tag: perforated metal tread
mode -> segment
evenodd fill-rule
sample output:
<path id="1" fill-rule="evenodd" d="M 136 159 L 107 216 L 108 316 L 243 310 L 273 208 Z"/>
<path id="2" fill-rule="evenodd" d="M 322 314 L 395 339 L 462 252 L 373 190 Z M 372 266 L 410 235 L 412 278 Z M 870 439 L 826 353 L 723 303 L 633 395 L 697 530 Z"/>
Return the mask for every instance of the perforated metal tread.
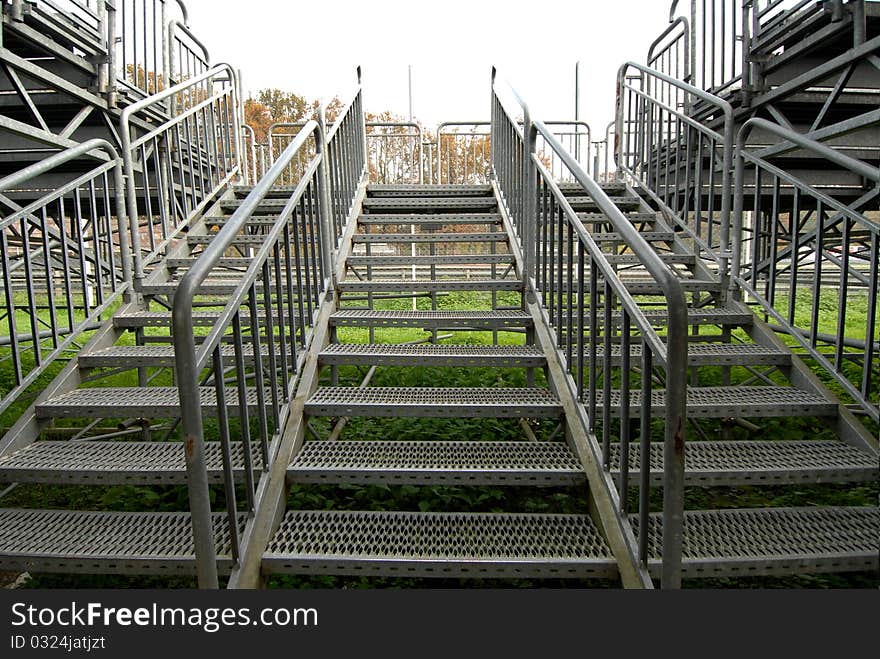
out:
<path id="1" fill-rule="evenodd" d="M 183 443 L 171 442 L 88 441 L 81 442 L 61 441 L 38 441 L 0 459 L 0 482 L 19 482 L 65 484 L 183 484 L 187 483 Z M 222 456 L 219 442 L 205 442 L 208 477 L 211 482 L 222 483 Z M 240 442 L 235 441 L 230 444 L 233 471 L 238 481 L 244 478 L 244 451 Z M 252 463 L 257 470 L 261 469 L 262 459 L 256 443 L 252 447 Z"/>
<path id="2" fill-rule="evenodd" d="M 429 417 L 450 418 L 472 418 L 476 417 L 505 418 L 520 418 L 559 417 L 562 413 L 562 408 L 558 400 L 548 390 L 539 388 L 494 388 L 482 387 L 460 388 L 428 387 L 321 387 L 305 402 L 305 413 L 316 416 Z"/>
<path id="3" fill-rule="evenodd" d="M 686 577 L 776 575 L 863 570 L 877 570 L 880 551 L 880 509 L 873 507 L 804 507 L 800 508 L 769 508 L 693 511 L 686 512 L 684 518 L 682 575 Z M 649 539 L 649 568 L 654 575 L 659 574 L 662 530 L 662 516 L 653 513 L 650 518 Z M 634 527 L 638 528 L 637 515 L 629 518 Z"/>
<path id="4" fill-rule="evenodd" d="M 210 295 L 230 295 L 236 291 L 241 282 L 237 281 L 209 281 L 203 283 L 198 287 L 197 294 L 205 296 Z M 173 296 L 177 291 L 179 282 L 175 281 L 153 284 L 143 284 L 140 291 L 145 295 L 149 296 L 164 295 L 169 295 Z M 262 282 L 256 282 L 256 287 L 259 292 L 263 290 Z"/>
<path id="5" fill-rule="evenodd" d="M 195 560 L 189 512 L 165 512 L 143 513 L 47 510 L 0 509 L 0 569 L 22 571 L 127 574 L 176 573 L 195 574 Z M 216 513 L 212 515 L 218 558 L 218 567 L 226 573 L 231 568 L 230 543 L 225 513 Z M 238 523 L 243 526 L 246 517 L 241 516 Z"/>
<path id="6" fill-rule="evenodd" d="M 785 351 L 774 350 L 761 345 L 752 344 L 691 343 L 688 347 L 688 365 L 704 366 L 715 365 L 785 365 L 791 363 L 791 354 Z M 622 362 L 621 344 L 612 344 L 611 357 L 613 364 L 618 365 Z M 641 359 L 643 345 L 634 343 L 630 347 L 630 356 L 632 360 Z M 597 359 L 604 359 L 605 345 L 601 344 L 596 347 Z M 587 346 L 585 354 L 589 354 L 589 346 Z"/>
<path id="7" fill-rule="evenodd" d="M 535 346 L 514 345 L 512 346 L 445 344 L 404 345 L 400 344 L 356 344 L 336 343 L 325 347 L 318 357 L 322 364 L 332 365 L 337 364 L 415 366 L 445 366 L 456 367 L 479 366 L 510 367 L 541 367 L 546 365 L 546 359 L 542 351 Z"/>
<path id="8" fill-rule="evenodd" d="M 657 222 L 658 218 L 656 213 L 629 212 L 625 215 L 633 224 L 640 225 L 647 223 L 652 223 Z M 610 221 L 604 213 L 588 212 L 577 213 L 577 217 L 585 224 L 606 224 Z"/>
<path id="9" fill-rule="evenodd" d="M 264 227 L 274 226 L 278 219 L 277 216 L 255 216 L 248 217 L 244 224 L 247 226 L 266 226 Z M 213 227 L 223 227 L 228 221 L 231 216 L 211 216 L 205 218 L 205 225 Z"/>
<path id="10" fill-rule="evenodd" d="M 636 295 L 661 295 L 663 290 L 657 282 L 650 280 L 630 280 L 622 278 L 623 284 L 630 293 Z M 687 292 L 699 291 L 708 292 L 721 292 L 722 286 L 720 282 L 680 277 L 678 280 L 683 290 Z"/>
<path id="11" fill-rule="evenodd" d="M 567 515 L 484 513 L 349 512 L 344 511 L 288 511 L 262 559 L 264 573 L 373 574 L 377 575 L 442 577 L 461 576 L 477 578 L 511 576 L 581 577 L 586 576 L 614 578 L 617 574 L 616 564 L 607 545 L 587 515 Z"/>
<path id="12" fill-rule="evenodd" d="M 717 308 L 688 308 L 687 313 L 688 325 L 751 325 L 753 321 L 753 316 L 751 312 L 721 307 Z M 665 325 L 668 321 L 668 311 L 664 309 L 641 309 L 644 315 L 654 325 Z M 621 314 L 615 313 L 611 316 L 615 324 L 619 324 L 621 320 Z"/>
<path id="13" fill-rule="evenodd" d="M 113 318 L 114 326 L 118 328 L 133 329 L 148 327 L 167 327 L 171 325 L 172 316 L 171 312 L 137 311 L 139 312 L 121 313 L 115 314 Z M 197 326 L 212 326 L 221 315 L 216 312 L 203 312 L 193 311 L 193 323 Z M 241 317 L 242 325 L 250 326 L 250 314 L 244 313 Z M 263 312 L 258 312 L 258 319 L 261 320 L 265 317 Z"/>
<path id="14" fill-rule="evenodd" d="M 692 254 L 683 254 L 659 253 L 658 255 L 663 262 L 669 264 L 691 265 L 696 265 L 696 256 Z M 609 263 L 621 265 L 642 265 L 642 260 L 634 254 L 627 253 L 625 254 L 607 254 L 606 259 Z"/>
<path id="15" fill-rule="evenodd" d="M 445 280 L 406 280 L 402 279 L 388 280 L 377 280 L 363 281 L 347 279 L 338 282 L 337 287 L 341 293 L 396 292 L 427 291 L 522 291 L 522 281 L 514 279 L 478 280 L 457 280 L 453 279 Z"/>
<path id="16" fill-rule="evenodd" d="M 338 283 L 337 287 L 341 293 L 391 293 L 403 291 L 517 291 L 522 290 L 522 281 L 515 279 L 437 279 L 413 280 L 386 279 L 363 281 L 344 279 Z"/>
<path id="17" fill-rule="evenodd" d="M 639 233 L 647 242 L 673 242 L 675 237 L 674 231 L 644 231 Z M 592 238 L 597 242 L 622 242 L 622 238 L 620 234 L 616 232 L 597 232 L 591 234 Z"/>
<path id="18" fill-rule="evenodd" d="M 601 183 L 600 186 L 604 193 L 611 197 L 620 196 L 626 193 L 626 186 L 621 183 L 611 182 L 613 183 Z M 576 182 L 559 182 L 557 184 L 561 192 L 566 195 L 578 194 L 585 195 L 585 190 L 582 185 Z"/>
<path id="19" fill-rule="evenodd" d="M 457 441 L 446 442 L 424 441 L 381 441 L 361 441 L 307 442 L 288 468 L 287 476 L 288 482 L 309 483 L 338 483 L 484 485 L 550 486 L 583 484 L 586 480 L 583 468 L 566 444 L 561 442 Z"/>
<path id="20" fill-rule="evenodd" d="M 108 368 L 123 367 L 127 368 L 148 367 L 175 367 L 175 352 L 173 346 L 165 345 L 146 345 L 144 346 L 113 346 L 96 351 L 80 354 L 78 358 L 78 365 L 83 368 Z M 254 350 L 252 344 L 248 343 L 242 346 L 242 356 L 246 363 L 252 363 L 254 359 Z M 235 359 L 235 350 L 233 345 L 221 345 L 221 354 L 224 359 L 231 360 Z M 268 360 L 268 346 L 261 344 L 261 355 Z M 280 359 L 281 349 L 276 349 L 276 357 Z M 288 351 L 287 355 L 288 359 L 293 359 L 293 354 Z"/>
<path id="21" fill-rule="evenodd" d="M 496 224 L 502 222 L 502 216 L 498 213 L 446 213 L 440 214 L 418 213 L 402 213 L 390 214 L 370 213 L 360 215 L 357 220 L 361 224 L 384 224 L 399 225 L 412 224 L 421 225 L 425 224 L 432 225 L 461 224 Z"/>
<path id="22" fill-rule="evenodd" d="M 489 233 L 482 232 L 462 233 L 446 233 L 442 232 L 430 233 L 360 233 L 352 235 L 352 241 L 357 244 L 362 243 L 435 243 L 458 242 L 505 242 L 509 239 L 506 233 L 501 231 Z"/>
<path id="23" fill-rule="evenodd" d="M 420 197 L 443 196 L 492 196 L 492 189 L 490 185 L 421 184 L 407 185 L 396 185 L 372 184 L 367 186 L 367 197 L 387 197 L 410 196 Z"/>
<path id="24" fill-rule="evenodd" d="M 267 240 L 267 235 L 263 234 L 254 235 L 240 234 L 233 238 L 231 245 L 261 245 Z M 209 233 L 211 234 L 191 235 L 187 235 L 187 242 L 190 246 L 205 245 L 209 244 L 217 237 L 218 233 Z"/>
<path id="25" fill-rule="evenodd" d="M 530 314 L 520 311 L 394 311 L 372 310 L 341 310 L 333 313 L 330 318 L 330 324 L 337 326 L 368 327 L 408 327 L 497 329 L 531 327 L 534 322 Z"/>
<path id="26" fill-rule="evenodd" d="M 574 211 L 598 210 L 598 206 L 594 200 L 590 197 L 580 196 L 567 196 L 567 200 Z M 631 210 L 635 211 L 639 208 L 641 201 L 638 197 L 622 196 L 609 196 L 610 200 L 621 210 Z"/>
<path id="27" fill-rule="evenodd" d="M 180 415 L 179 395 L 177 387 L 94 387 L 76 389 L 35 405 L 35 412 L 38 417 L 49 418 L 110 418 L 133 417 L 175 417 Z M 200 403 L 203 414 L 216 413 L 217 407 L 216 393 L 213 387 L 199 387 Z M 229 414 L 233 416 L 238 414 L 238 394 L 236 388 L 227 388 L 226 397 Z M 247 393 L 247 401 L 249 408 L 257 409 L 257 390 L 249 387 Z M 266 400 L 271 400 L 267 391 Z"/>
<path id="28" fill-rule="evenodd" d="M 408 198 L 368 197 L 363 200 L 363 207 L 367 209 L 385 210 L 400 209 L 424 209 L 428 208 L 445 209 L 495 209 L 498 205 L 494 197 L 476 197 L 414 197 Z"/>
<path id="29" fill-rule="evenodd" d="M 838 441 L 748 441 L 687 441 L 685 453 L 686 462 L 685 483 L 690 486 L 769 485 L 796 483 L 843 483 L 876 481 L 878 477 L 878 457 Z M 663 447 L 661 443 L 651 444 L 650 463 L 652 484 L 662 485 L 663 465 Z M 637 484 L 640 461 L 639 446 L 632 445 L 629 457 L 631 484 Z M 620 445 L 614 442 L 611 447 L 611 470 L 618 475 L 620 462 Z"/>
<path id="30" fill-rule="evenodd" d="M 419 267 L 434 265 L 475 264 L 507 264 L 513 262 L 513 255 L 508 253 L 501 254 L 467 254 L 457 255 L 393 256 L 349 256 L 346 263 L 350 266 L 375 266 L 392 265 L 403 266 L 412 265 Z"/>
<path id="31" fill-rule="evenodd" d="M 243 257 L 222 257 L 215 266 L 215 269 L 228 268 L 238 268 L 243 270 L 250 266 L 253 262 L 253 258 Z M 171 269 L 186 268 L 191 266 L 198 260 L 199 256 L 190 256 L 192 257 L 166 258 L 162 263 Z"/>
<path id="32" fill-rule="evenodd" d="M 814 394 L 791 387 L 765 386 L 720 386 L 716 387 L 687 387 L 687 417 L 721 418 L 728 417 L 832 416 L 838 413 L 837 404 Z M 653 390 L 651 415 L 655 417 L 665 414 L 665 390 Z M 640 417 L 641 391 L 632 391 L 630 398 L 630 416 Z M 620 394 L 619 390 L 611 390 L 611 412 L 614 417 L 619 416 Z M 597 403 L 600 409 L 603 403 L 603 393 L 600 388 L 597 392 Z"/>

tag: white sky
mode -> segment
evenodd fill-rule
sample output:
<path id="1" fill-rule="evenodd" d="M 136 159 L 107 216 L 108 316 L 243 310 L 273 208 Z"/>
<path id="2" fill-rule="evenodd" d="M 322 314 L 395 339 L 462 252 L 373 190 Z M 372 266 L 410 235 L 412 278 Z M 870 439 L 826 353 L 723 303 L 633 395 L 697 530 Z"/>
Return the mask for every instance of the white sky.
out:
<path id="1" fill-rule="evenodd" d="M 354 66 L 362 64 L 366 108 L 370 111 L 390 110 L 402 116 L 408 115 L 407 68 L 413 66 L 413 113 L 429 128 L 444 120 L 473 120 L 489 118 L 489 83 L 492 64 L 518 89 L 538 118 L 545 120 L 574 118 L 574 63 L 580 59 L 580 118 L 588 122 L 597 137 L 612 118 L 616 69 L 626 60 L 644 61 L 648 45 L 666 27 L 670 0 L 506 0 L 444 0 L 430 3 L 396 0 L 336 0 L 317 2 L 266 0 L 185 0 L 194 32 L 207 44 L 214 62 L 226 61 L 242 71 L 246 93 L 272 86 L 312 98 L 348 95 L 355 79 Z"/>

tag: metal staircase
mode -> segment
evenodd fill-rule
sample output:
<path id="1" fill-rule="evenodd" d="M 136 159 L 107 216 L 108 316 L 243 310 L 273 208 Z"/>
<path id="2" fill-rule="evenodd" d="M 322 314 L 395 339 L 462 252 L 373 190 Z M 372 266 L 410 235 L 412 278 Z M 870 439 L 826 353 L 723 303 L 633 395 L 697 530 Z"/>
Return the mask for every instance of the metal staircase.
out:
<path id="1" fill-rule="evenodd" d="M 447 184 L 372 182 L 361 80 L 331 127 L 322 109 L 277 153 L 257 181 L 255 149 L 242 138 L 237 77 L 228 65 L 214 67 L 184 22 L 162 19 L 150 40 L 175 44 L 161 72 L 114 44 L 120 16 L 86 4 L 64 21 L 38 2 L 4 4 L 1 57 L 10 93 L 3 96 L 0 243 L 4 369 L 12 374 L 0 410 L 17 412 L 0 441 L 0 482 L 37 486 L 137 487 L 169 497 L 110 511 L 59 494 L 49 507 L 0 509 L 0 570 L 196 576 L 201 587 L 249 588 L 297 574 L 463 579 L 575 579 L 634 587 L 679 587 L 684 580 L 878 570 L 880 510 L 870 499 L 878 481 L 877 331 L 878 253 L 876 144 L 823 144 L 872 133 L 880 119 L 852 108 L 874 90 L 876 8 L 854 0 L 828 12 L 801 4 L 782 16 L 749 1 L 740 8 L 758 21 L 743 39 L 753 60 L 745 71 L 715 71 L 709 57 L 675 71 L 670 53 L 702 40 L 694 19 L 678 18 L 652 47 L 647 66 L 628 62 L 620 71 L 615 175 L 592 173 L 492 70 L 490 179 Z M 788 88 L 782 72 L 797 66 L 797 52 L 821 59 L 818 37 L 833 37 L 822 74 Z M 443 507 L 361 496 L 396 489 L 449 494 Z M 838 329 L 829 337 L 818 330 L 822 288 L 835 285 Z M 850 291 L 865 292 L 867 312 L 853 334 L 847 308 Z M 811 98 L 804 89 L 838 75 L 829 97 Z M 480 507 L 459 488 L 503 502 Z M 798 290 L 810 308 L 806 322 L 796 308 Z"/>

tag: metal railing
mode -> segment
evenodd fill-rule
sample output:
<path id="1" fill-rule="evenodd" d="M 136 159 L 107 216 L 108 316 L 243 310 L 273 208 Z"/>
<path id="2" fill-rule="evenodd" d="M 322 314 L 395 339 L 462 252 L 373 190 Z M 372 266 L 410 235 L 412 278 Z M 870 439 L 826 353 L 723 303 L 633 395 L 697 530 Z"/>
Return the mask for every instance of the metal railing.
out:
<path id="1" fill-rule="evenodd" d="M 239 108 L 234 70 L 229 65 L 219 65 L 202 74 L 126 107 L 120 118 L 120 134 L 125 176 L 127 180 L 127 210 L 133 224 L 132 247 L 134 255 L 134 277 L 136 285 L 143 278 L 145 265 L 162 254 L 172 239 L 230 182 L 241 175 L 242 167 Z M 180 108 L 180 113 L 140 135 L 131 120 L 134 115 L 156 105 L 160 105 L 173 97 Z"/>
<path id="2" fill-rule="evenodd" d="M 598 443 L 595 433 L 602 423 L 601 460 L 606 474 L 614 466 L 612 441 L 612 382 L 618 381 L 618 463 L 620 470 L 617 494 L 611 493 L 624 524 L 628 513 L 631 434 L 640 447 L 639 500 L 639 559 L 645 567 L 648 563 L 650 463 L 653 370 L 665 370 L 662 586 L 679 587 L 681 578 L 687 349 L 687 306 L 680 280 L 590 175 L 564 147 L 547 125 L 531 118 L 527 105 L 514 93 L 525 118 L 522 132 L 498 98 L 493 70 L 493 162 L 495 176 L 515 224 L 522 252 L 526 292 L 533 290 L 544 309 L 580 401 L 586 408 L 591 436 Z M 666 300 L 668 323 L 665 343 L 650 324 L 615 270 L 572 208 L 537 149 L 538 136 L 568 170 L 568 176 L 590 196 L 621 241 L 660 288 Z M 641 364 L 631 364 L 629 347 L 638 340 L 642 346 Z M 612 362 L 612 350 L 620 346 L 620 366 Z M 632 427 L 631 417 L 641 417 L 639 431 Z M 603 361 L 597 358 L 600 343 L 603 347 Z M 601 369 L 602 385 L 597 383 Z"/>
<path id="3" fill-rule="evenodd" d="M 715 260 L 720 277 L 725 278 L 729 264 L 729 246 L 734 133 L 733 110 L 728 102 L 691 85 L 636 63 L 628 62 L 620 67 L 618 74 L 616 133 L 617 146 L 616 163 L 619 170 L 639 183 L 644 191 L 665 211 L 668 218 L 689 233 L 696 256 Z M 711 109 L 698 120 L 689 116 L 687 110 L 697 99 Z"/>
<path id="4" fill-rule="evenodd" d="M 415 122 L 395 122 L 366 122 L 366 132 L 370 181 L 379 184 L 419 184 L 423 182 L 423 136 L 421 126 Z"/>
<path id="5" fill-rule="evenodd" d="M 490 121 L 447 121 L 439 124 L 436 133 L 434 177 L 428 179 L 440 184 L 485 184 L 489 182 L 491 170 Z"/>
<path id="6" fill-rule="evenodd" d="M 297 377 L 317 311 L 329 286 L 331 269 L 329 246 L 329 208 L 323 135 L 317 122 L 311 121 L 300 131 L 180 281 L 174 298 L 173 321 L 176 372 L 180 401 L 199 582 L 201 587 L 217 587 L 216 551 L 211 523 L 200 382 L 210 381 L 216 399 L 218 432 L 222 450 L 224 479 L 232 560 L 238 561 L 241 554 L 241 532 L 232 461 L 234 454 L 243 457 L 247 514 L 252 515 L 257 507 L 256 490 L 257 471 L 268 472 L 288 417 Z M 306 147 L 311 138 L 318 147 L 303 175 L 259 247 L 237 285 L 212 328 L 197 346 L 194 335 L 193 302 L 202 285 L 245 227 L 247 221 L 291 163 Z M 240 444 L 235 445 L 231 438 L 229 413 L 239 416 Z M 233 348 L 230 367 L 223 366 L 227 355 L 221 345 L 231 340 Z M 258 430 L 252 430 L 251 418 L 256 417 Z M 247 368 L 246 356 L 250 358 L 252 369 Z"/>
<path id="7" fill-rule="evenodd" d="M 333 245 L 338 248 L 348 222 L 359 185 L 369 173 L 369 166 L 367 138 L 361 82 L 361 69 L 357 68 L 357 88 L 352 98 L 339 115 L 333 126 L 327 133 L 327 145 L 328 173 L 330 180 L 331 221 L 334 240 Z"/>
<path id="8" fill-rule="evenodd" d="M 691 82 L 691 55 L 690 50 L 691 42 L 689 20 L 684 17 L 674 17 L 677 0 L 674 1 L 670 14 L 670 23 L 664 31 L 653 41 L 648 50 L 646 62 L 647 67 L 658 71 L 671 77 L 687 82 Z"/>
<path id="9" fill-rule="evenodd" d="M 131 258 L 121 162 L 113 146 L 103 139 L 93 139 L 42 160 L 0 180 L 0 203 L 7 209 L 0 220 L 0 280 L 0 319 L 9 333 L 0 337 L 0 355 L 12 363 L 12 386 L 0 394 L 0 414 L 59 357 L 72 348 L 81 333 L 100 324 L 102 317 L 128 288 L 131 281 Z M 19 205 L 3 193 L 21 188 L 37 177 L 99 152 L 107 156 L 87 171 L 33 201 Z"/>
<path id="10" fill-rule="evenodd" d="M 282 153 L 287 146 L 294 140 L 299 132 L 307 125 L 307 121 L 300 121 L 296 122 L 278 122 L 270 125 L 266 133 L 266 145 L 269 164 L 273 164 L 277 154 Z M 316 151 L 316 147 L 313 140 L 289 164 L 277 181 L 277 185 L 286 186 L 293 186 L 301 179 Z"/>
<path id="11" fill-rule="evenodd" d="M 878 248 L 880 225 L 857 210 L 880 197 L 880 169 L 786 128 L 756 117 L 747 121 L 739 131 L 736 163 L 732 283 L 737 285 L 762 306 L 764 311 L 808 356 L 833 377 L 839 387 L 875 422 L 880 421 L 880 400 L 877 389 L 877 356 L 880 351 L 880 323 L 878 319 Z M 749 135 L 755 128 L 786 141 L 835 166 L 856 174 L 868 183 L 859 199 L 847 204 L 816 189 L 789 172 L 745 151 Z M 837 329 L 830 335 L 820 332 L 820 316 L 826 308 Z"/>

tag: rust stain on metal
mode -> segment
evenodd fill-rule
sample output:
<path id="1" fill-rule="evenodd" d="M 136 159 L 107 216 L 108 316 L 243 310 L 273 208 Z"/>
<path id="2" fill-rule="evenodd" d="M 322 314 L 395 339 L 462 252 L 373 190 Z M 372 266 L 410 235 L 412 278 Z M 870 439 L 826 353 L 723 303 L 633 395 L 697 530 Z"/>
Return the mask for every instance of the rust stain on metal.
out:
<path id="1" fill-rule="evenodd" d="M 187 435 L 184 440 L 185 452 L 187 459 L 192 459 L 195 453 L 195 449 L 196 437 L 192 435 Z"/>

